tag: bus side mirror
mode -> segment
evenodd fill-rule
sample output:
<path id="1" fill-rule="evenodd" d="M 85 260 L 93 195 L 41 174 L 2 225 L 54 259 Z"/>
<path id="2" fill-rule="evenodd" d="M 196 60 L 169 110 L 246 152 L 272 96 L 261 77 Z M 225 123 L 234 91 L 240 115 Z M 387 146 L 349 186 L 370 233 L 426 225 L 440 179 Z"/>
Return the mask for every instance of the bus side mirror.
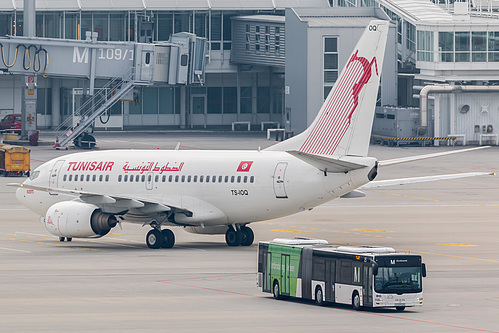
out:
<path id="1" fill-rule="evenodd" d="M 425 263 L 422 263 L 422 276 L 425 277 L 426 277 L 427 273 L 426 271 L 426 267 Z"/>
<path id="2" fill-rule="evenodd" d="M 378 266 L 377 262 L 373 262 L 372 265 L 373 270 L 373 274 L 374 276 L 378 275 Z"/>

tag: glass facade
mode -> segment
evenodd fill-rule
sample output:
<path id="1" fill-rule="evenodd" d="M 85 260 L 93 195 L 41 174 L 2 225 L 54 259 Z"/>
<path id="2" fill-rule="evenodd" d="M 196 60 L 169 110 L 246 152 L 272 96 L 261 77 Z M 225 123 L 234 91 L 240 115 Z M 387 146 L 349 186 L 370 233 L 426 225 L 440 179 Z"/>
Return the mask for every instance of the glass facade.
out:
<path id="1" fill-rule="evenodd" d="M 150 36 L 152 42 L 169 40 L 172 34 L 180 32 L 190 32 L 207 39 L 208 51 L 226 51 L 232 49 L 232 17 L 259 14 L 285 15 L 283 11 L 227 10 L 187 10 L 139 11 L 129 10 L 115 11 L 38 11 L 36 15 L 36 36 L 40 37 L 84 40 L 87 31 L 98 32 L 98 41 L 144 41 L 141 38 Z M 246 77 L 240 80 L 240 90 L 235 84 L 238 73 L 225 73 L 232 83 L 215 85 L 206 81 L 207 87 L 185 87 L 185 94 L 181 93 L 181 87 L 135 87 L 132 101 L 119 102 L 112 107 L 111 114 L 149 115 L 160 114 L 180 114 L 181 105 L 186 108 L 186 112 L 200 112 L 209 116 L 223 114 L 232 115 L 257 113 L 266 114 L 282 113 L 283 105 L 283 83 L 277 80 L 271 85 L 266 73 L 261 87 L 253 83 L 259 81 L 253 77 Z M 258 38 L 258 51 L 265 54 L 284 56 L 284 25 L 277 27 L 263 23 L 252 23 L 252 38 Z M 0 35 L 23 35 L 23 12 L 0 12 Z M 63 116 L 70 116 L 74 110 L 86 97 L 81 94 L 75 96 L 75 88 L 62 85 L 60 99 Z M 50 115 L 52 110 L 51 88 L 40 88 L 38 95 L 38 112 L 44 115 Z M 207 74 L 206 80 L 208 81 L 218 74 Z M 190 103 L 198 103 L 200 108 L 192 108 Z"/>
<path id="2" fill-rule="evenodd" d="M 431 31 L 417 31 L 417 61 L 427 61 L 434 62 L 433 52 L 434 48 L 433 49 L 434 43 L 434 33 Z"/>
<path id="3" fill-rule="evenodd" d="M 438 58 L 440 62 L 499 62 L 499 32 L 491 31 L 476 31 L 468 32 L 438 32 Z M 418 45 L 418 60 L 427 61 L 432 60 L 424 60 L 419 58 L 419 50 L 424 51 L 424 46 Z"/>
<path id="4" fill-rule="evenodd" d="M 49 11 L 45 12 L 38 12 L 36 18 L 36 36 L 41 37 L 73 39 L 85 39 L 85 31 L 99 32 L 98 40 L 105 41 L 133 41 L 137 39 L 135 27 L 140 27 L 142 22 L 153 22 L 153 41 L 167 41 L 171 34 L 179 32 L 189 32 L 194 33 L 198 36 L 207 38 L 213 50 L 231 50 L 232 17 L 236 16 L 256 14 L 258 11 L 149 11 L 145 12 L 127 11 L 83 11 L 79 12 L 65 11 Z M 1 12 L 0 17 L 0 35 L 22 35 L 24 22 L 22 12 Z M 265 10 L 258 12 L 265 14 Z M 273 15 L 277 12 L 268 12 Z"/>
<path id="5" fill-rule="evenodd" d="M 129 104 L 129 114 L 180 114 L 180 88 L 176 87 L 140 87 L 135 89 L 133 99 Z"/>
<path id="6" fill-rule="evenodd" d="M 439 52 L 439 61 L 442 62 L 454 62 L 454 39 L 453 32 L 439 32 L 439 38 L 438 42 Z"/>

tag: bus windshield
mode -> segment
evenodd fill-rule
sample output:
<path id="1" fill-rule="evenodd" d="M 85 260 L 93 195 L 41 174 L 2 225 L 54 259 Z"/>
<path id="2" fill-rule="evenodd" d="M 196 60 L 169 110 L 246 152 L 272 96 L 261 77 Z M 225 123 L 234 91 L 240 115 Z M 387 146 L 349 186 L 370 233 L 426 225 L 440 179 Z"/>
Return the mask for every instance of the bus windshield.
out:
<path id="1" fill-rule="evenodd" d="M 375 277 L 375 291 L 379 293 L 418 293 L 422 291 L 421 274 L 421 267 L 379 267 L 378 273 Z"/>

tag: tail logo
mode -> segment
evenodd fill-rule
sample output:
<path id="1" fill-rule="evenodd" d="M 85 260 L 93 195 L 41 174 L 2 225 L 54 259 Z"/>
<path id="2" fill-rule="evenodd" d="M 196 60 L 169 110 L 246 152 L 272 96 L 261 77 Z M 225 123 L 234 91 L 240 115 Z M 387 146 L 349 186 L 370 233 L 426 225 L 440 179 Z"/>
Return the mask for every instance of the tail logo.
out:
<path id="1" fill-rule="evenodd" d="M 299 150 L 304 153 L 323 155 L 331 155 L 335 150 L 343 138 L 351 123 L 352 117 L 358 106 L 359 102 L 359 96 L 362 90 L 371 78 L 373 65 L 377 76 L 379 76 L 377 62 L 375 55 L 370 61 L 364 57 L 358 56 L 358 49 L 351 57 L 347 64 L 343 73 L 326 100 L 321 114 L 307 138 Z"/>

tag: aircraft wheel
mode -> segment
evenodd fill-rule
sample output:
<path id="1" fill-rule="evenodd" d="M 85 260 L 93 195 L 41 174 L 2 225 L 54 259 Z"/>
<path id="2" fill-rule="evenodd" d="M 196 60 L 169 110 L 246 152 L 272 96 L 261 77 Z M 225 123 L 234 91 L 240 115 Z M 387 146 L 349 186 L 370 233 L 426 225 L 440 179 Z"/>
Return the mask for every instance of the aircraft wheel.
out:
<path id="1" fill-rule="evenodd" d="M 254 234 L 251 228 L 244 226 L 240 228 L 241 238 L 241 246 L 250 246 L 253 244 L 254 238 Z"/>
<path id="2" fill-rule="evenodd" d="M 237 246 L 241 245 L 241 233 L 236 231 L 231 227 L 229 227 L 225 235 L 225 239 L 228 246 Z"/>
<path id="3" fill-rule="evenodd" d="M 66 241 L 65 240 L 65 237 L 59 237 L 59 241 L 62 242 Z"/>
<path id="4" fill-rule="evenodd" d="M 152 249 L 158 249 L 162 247 L 163 243 L 163 236 L 160 230 L 156 229 L 151 229 L 148 233 L 146 237 L 146 242 L 148 247 Z"/>
<path id="5" fill-rule="evenodd" d="M 173 232 L 169 229 L 163 229 L 161 232 L 161 233 L 163 237 L 163 241 L 162 248 L 171 248 L 174 246 L 175 242 L 175 236 Z"/>
<path id="6" fill-rule="evenodd" d="M 68 237 L 66 238 L 67 242 L 71 242 L 72 240 L 72 238 L 70 237 Z"/>

